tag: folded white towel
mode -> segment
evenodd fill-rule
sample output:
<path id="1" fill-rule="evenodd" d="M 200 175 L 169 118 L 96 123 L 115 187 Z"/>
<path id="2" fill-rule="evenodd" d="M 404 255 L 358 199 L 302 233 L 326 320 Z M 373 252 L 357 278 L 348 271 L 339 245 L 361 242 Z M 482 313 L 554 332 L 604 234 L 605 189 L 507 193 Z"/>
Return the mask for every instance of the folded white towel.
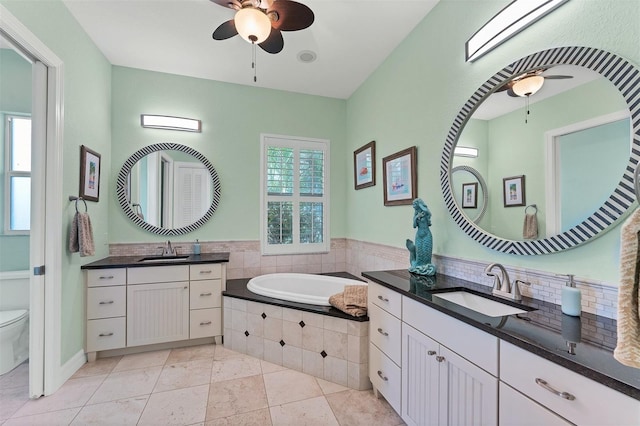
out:
<path id="1" fill-rule="evenodd" d="M 69 239 L 69 249 L 71 253 L 79 252 L 81 257 L 90 256 L 95 255 L 95 249 L 94 240 L 91 222 L 88 213 L 76 212 L 73 218 Z"/>

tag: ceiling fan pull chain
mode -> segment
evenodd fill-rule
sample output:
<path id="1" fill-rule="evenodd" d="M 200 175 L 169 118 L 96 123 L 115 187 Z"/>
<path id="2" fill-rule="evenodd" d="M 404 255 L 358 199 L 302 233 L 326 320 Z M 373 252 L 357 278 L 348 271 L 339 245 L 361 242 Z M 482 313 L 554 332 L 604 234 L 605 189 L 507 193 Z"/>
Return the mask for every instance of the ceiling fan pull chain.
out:
<path id="1" fill-rule="evenodd" d="M 528 115 L 530 114 L 529 105 L 529 96 L 526 96 L 526 105 L 525 120 L 525 124 L 529 123 L 528 122 Z"/>
<path id="2" fill-rule="evenodd" d="M 257 72 L 256 53 L 256 46 L 255 42 L 252 42 L 252 68 L 254 71 L 254 83 L 257 82 L 257 78 L 256 74 Z"/>

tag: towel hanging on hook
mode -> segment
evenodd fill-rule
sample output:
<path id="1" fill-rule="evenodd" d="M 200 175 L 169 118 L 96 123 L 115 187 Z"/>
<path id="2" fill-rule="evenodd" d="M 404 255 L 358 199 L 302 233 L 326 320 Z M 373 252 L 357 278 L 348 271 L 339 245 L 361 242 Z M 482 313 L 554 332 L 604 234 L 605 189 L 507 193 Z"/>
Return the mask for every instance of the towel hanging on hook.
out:
<path id="1" fill-rule="evenodd" d="M 77 213 L 79 212 L 78 207 L 78 201 L 82 201 L 84 203 L 85 209 L 85 213 L 89 212 L 88 211 L 88 207 L 86 202 L 87 201 L 82 198 L 83 197 L 69 196 L 69 201 L 75 201 L 75 209 Z"/>
<path id="2" fill-rule="evenodd" d="M 537 213 L 538 209 L 536 204 L 530 204 L 525 209 L 525 217 L 523 227 L 523 239 L 538 239 L 538 230 Z M 529 213 L 528 211 L 531 206 L 534 210 L 533 213 Z"/>
<path id="3" fill-rule="evenodd" d="M 538 211 L 537 206 L 536 204 L 533 204 L 526 206 L 525 210 L 525 214 L 529 214 L 529 209 L 531 206 L 534 210 L 535 211 L 531 214 L 537 214 Z"/>

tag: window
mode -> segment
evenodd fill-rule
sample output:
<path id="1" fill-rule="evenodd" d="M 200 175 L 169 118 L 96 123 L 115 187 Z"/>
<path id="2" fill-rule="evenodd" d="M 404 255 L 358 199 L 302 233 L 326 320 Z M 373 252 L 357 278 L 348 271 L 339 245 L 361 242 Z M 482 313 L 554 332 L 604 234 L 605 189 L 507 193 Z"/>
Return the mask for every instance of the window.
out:
<path id="1" fill-rule="evenodd" d="M 5 207 L 5 233 L 9 234 L 16 233 L 27 233 L 30 229 L 31 174 L 31 118 L 26 116 L 6 115 L 5 126 L 5 186 L 6 190 L 4 199 Z"/>
<path id="2" fill-rule="evenodd" d="M 330 247 L 329 234 L 329 141 L 325 140 L 293 138 L 284 136 L 261 135 L 261 238 L 263 254 L 289 254 L 319 252 L 328 252 Z"/>

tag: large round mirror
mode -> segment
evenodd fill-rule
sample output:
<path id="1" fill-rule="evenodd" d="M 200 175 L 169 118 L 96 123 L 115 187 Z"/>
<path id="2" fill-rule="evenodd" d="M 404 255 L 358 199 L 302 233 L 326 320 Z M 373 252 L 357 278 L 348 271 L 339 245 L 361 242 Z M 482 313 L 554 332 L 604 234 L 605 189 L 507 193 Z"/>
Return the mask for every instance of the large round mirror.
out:
<path id="1" fill-rule="evenodd" d="M 216 210 L 220 197 L 220 184 L 216 171 L 208 160 L 197 151 L 184 145 L 169 143 L 161 143 L 148 146 L 134 153 L 124 164 L 118 176 L 116 188 L 118 200 L 126 215 L 139 226 L 151 232 L 162 235 L 181 235 L 192 231 L 204 224 Z"/>
<path id="2" fill-rule="evenodd" d="M 456 118 L 445 145 L 441 170 L 441 182 L 447 206 L 455 221 L 473 239 L 490 248 L 510 254 L 544 254 L 572 248 L 602 234 L 624 215 L 635 200 L 633 174 L 640 154 L 638 150 L 640 71 L 623 59 L 603 50 L 581 47 L 568 47 L 548 50 L 528 56 L 504 68 L 485 83 L 467 102 Z M 453 175 L 452 171 L 467 167 L 475 169 L 487 182 L 488 203 L 485 215 L 478 221 L 469 205 L 468 195 L 474 188 Z M 537 235 L 524 231 L 525 215 L 533 212 L 537 221 Z"/>

